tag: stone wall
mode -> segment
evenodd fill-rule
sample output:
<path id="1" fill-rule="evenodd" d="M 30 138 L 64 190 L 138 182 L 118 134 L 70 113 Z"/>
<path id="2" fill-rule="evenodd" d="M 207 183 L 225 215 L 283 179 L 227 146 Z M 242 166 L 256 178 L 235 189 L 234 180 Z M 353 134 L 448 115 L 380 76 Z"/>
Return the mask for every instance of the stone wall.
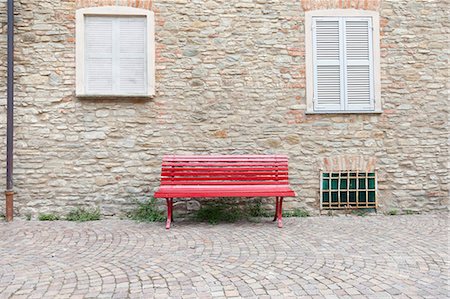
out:
<path id="1" fill-rule="evenodd" d="M 16 102 L 15 161 L 16 213 L 20 215 L 48 212 L 64 213 L 72 207 L 88 205 L 99 206 L 105 215 L 118 214 L 133 207 L 133 200 L 149 197 L 158 185 L 161 157 L 165 153 L 289 154 L 291 182 L 298 193 L 298 198 L 288 200 L 287 207 L 301 207 L 318 212 L 319 171 L 325 160 L 346 157 L 364 157 L 379 170 L 379 200 L 381 209 L 399 208 L 423 211 L 448 209 L 448 108 L 446 83 L 448 72 L 448 8 L 444 1 L 354 1 L 245 0 L 213 1 L 193 0 L 117 1 L 118 5 L 127 5 L 152 9 L 156 16 L 157 92 L 155 98 L 147 100 L 125 99 L 93 100 L 75 98 L 75 8 L 108 4 L 116 1 L 16 0 Z M 381 19 L 381 66 L 383 114 L 305 115 L 304 10 L 330 7 L 353 7 L 379 10 Z M 0 0 L 0 83 L 0 141 L 5 144 L 6 0 Z M 4 186 L 4 158 L 0 158 L 0 186 Z M 0 155 L 4 157 L 3 146 Z"/>

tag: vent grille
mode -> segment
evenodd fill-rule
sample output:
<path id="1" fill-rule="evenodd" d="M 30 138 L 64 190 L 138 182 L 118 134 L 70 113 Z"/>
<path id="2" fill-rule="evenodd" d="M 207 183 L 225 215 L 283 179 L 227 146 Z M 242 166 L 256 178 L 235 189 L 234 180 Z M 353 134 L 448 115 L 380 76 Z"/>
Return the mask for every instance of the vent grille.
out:
<path id="1" fill-rule="evenodd" d="M 320 209 L 358 209 L 377 208 L 377 176 L 376 172 L 343 171 L 345 172 L 322 172 L 321 175 L 320 202 Z"/>

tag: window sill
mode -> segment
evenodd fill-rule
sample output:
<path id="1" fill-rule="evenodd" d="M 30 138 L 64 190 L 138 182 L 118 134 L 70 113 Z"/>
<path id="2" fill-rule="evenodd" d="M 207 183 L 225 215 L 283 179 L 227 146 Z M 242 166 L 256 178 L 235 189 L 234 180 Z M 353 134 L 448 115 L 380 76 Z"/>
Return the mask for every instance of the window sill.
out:
<path id="1" fill-rule="evenodd" d="M 84 99 L 150 99 L 154 97 L 156 96 L 154 95 L 113 95 L 115 94 L 110 95 L 104 94 L 106 95 L 94 95 L 85 94 L 81 95 L 76 95 L 77 98 Z"/>
<path id="2" fill-rule="evenodd" d="M 314 114 L 381 114 L 384 112 L 380 110 L 376 110 L 374 111 L 305 111 L 305 114 L 309 114 L 313 115 Z"/>

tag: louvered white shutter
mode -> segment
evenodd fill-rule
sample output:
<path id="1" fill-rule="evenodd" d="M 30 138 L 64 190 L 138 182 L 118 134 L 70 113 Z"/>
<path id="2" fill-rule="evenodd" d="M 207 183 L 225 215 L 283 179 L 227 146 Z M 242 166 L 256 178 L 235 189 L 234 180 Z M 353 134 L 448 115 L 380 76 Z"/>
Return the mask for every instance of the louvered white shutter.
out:
<path id="1" fill-rule="evenodd" d="M 342 74 L 343 70 L 342 67 L 343 59 L 341 53 L 342 38 L 340 32 L 340 22 L 339 18 L 313 18 L 313 54 L 314 76 L 314 110 L 321 111 L 342 110 L 344 106 L 342 99 L 343 89 Z"/>
<path id="2" fill-rule="evenodd" d="M 86 40 L 85 47 L 85 78 L 86 94 L 93 95 L 145 95 L 147 92 L 147 50 L 146 17 L 118 17 L 88 16 L 86 19 L 85 36 Z"/>
<path id="3" fill-rule="evenodd" d="M 146 76 L 147 74 L 146 68 L 147 64 L 146 59 L 146 19 L 142 17 L 133 17 L 129 18 L 119 18 L 118 25 L 119 34 L 118 61 L 118 92 L 121 94 L 145 94 L 147 88 L 146 84 L 147 80 Z"/>
<path id="4" fill-rule="evenodd" d="M 346 92 L 345 93 L 345 101 L 346 105 L 345 110 L 354 111 L 367 111 L 374 110 L 373 66 L 372 33 L 372 26 L 370 18 L 344 18 L 344 41 L 345 72 L 344 72 Z"/>
<path id="5" fill-rule="evenodd" d="M 86 80 L 85 84 L 86 88 L 86 93 L 94 95 L 99 94 L 112 94 L 113 90 L 113 18 L 105 17 L 86 17 L 85 38 L 85 76 Z"/>

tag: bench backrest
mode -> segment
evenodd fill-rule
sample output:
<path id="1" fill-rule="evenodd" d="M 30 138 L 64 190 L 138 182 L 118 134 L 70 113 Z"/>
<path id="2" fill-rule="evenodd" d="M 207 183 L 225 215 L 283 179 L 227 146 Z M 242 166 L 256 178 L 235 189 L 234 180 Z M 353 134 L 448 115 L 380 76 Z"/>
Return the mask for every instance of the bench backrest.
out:
<path id="1" fill-rule="evenodd" d="M 288 185 L 288 157 L 280 155 L 231 155 L 209 156 L 186 156 L 168 155 L 163 157 L 161 179 L 161 185 Z"/>

